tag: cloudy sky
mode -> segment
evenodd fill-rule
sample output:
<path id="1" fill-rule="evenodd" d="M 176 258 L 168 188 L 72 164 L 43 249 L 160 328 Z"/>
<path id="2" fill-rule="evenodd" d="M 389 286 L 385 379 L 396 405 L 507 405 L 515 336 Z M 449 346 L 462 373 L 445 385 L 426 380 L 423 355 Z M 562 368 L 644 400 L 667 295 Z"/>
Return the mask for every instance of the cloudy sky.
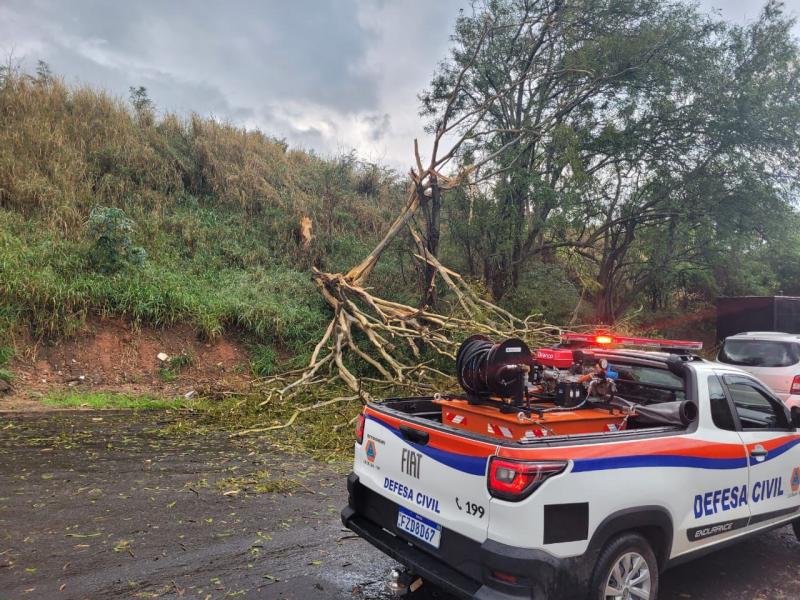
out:
<path id="1" fill-rule="evenodd" d="M 0 0 L 0 53 L 32 70 L 41 58 L 68 81 L 100 86 L 125 99 L 129 86 L 145 85 L 159 110 L 208 114 L 285 139 L 293 146 L 314 150 L 326 156 L 355 148 L 362 157 L 405 169 L 411 162 L 413 137 L 425 138 L 418 115 L 417 93 L 426 86 L 437 62 L 447 55 L 448 38 L 459 9 L 469 7 L 469 0 L 318 0 L 212 1 Z M 705 8 L 719 10 L 725 18 L 742 22 L 757 16 L 761 0 L 701 0 Z M 793 13 L 800 14 L 800 0 L 787 0 L 786 4 Z"/>

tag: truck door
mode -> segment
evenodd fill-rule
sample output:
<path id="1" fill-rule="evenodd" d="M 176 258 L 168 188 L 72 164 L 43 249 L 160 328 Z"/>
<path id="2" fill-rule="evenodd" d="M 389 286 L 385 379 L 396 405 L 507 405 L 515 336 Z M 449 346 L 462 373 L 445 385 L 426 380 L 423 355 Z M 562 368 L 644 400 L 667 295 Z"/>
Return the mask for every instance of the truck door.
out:
<path id="1" fill-rule="evenodd" d="M 700 404 L 700 426 L 695 435 L 698 439 L 709 442 L 713 450 L 707 454 L 708 460 L 700 465 L 702 470 L 693 469 L 682 484 L 682 494 L 675 496 L 683 501 L 674 505 L 673 512 L 677 518 L 673 554 L 679 554 L 715 544 L 726 539 L 740 534 L 749 524 L 750 510 L 746 497 L 748 490 L 748 468 L 744 447 L 731 404 L 719 376 L 713 374 L 698 380 L 698 393 L 700 398 L 708 397 L 708 401 Z"/>
<path id="2" fill-rule="evenodd" d="M 759 528 L 772 521 L 783 519 L 800 509 L 800 436 L 792 424 L 788 409 L 760 382 L 748 376 L 728 373 L 721 375 L 732 405 L 739 432 L 749 457 L 748 492 L 747 497 L 751 513 L 749 528 Z"/>

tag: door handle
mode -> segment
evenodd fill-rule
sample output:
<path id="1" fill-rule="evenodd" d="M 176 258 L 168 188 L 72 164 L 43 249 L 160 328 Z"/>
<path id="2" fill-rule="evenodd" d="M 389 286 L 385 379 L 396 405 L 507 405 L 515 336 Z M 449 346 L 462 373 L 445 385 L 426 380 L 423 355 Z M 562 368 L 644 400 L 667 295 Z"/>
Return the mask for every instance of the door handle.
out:
<path id="1" fill-rule="evenodd" d="M 763 459 L 768 456 L 768 452 L 762 445 L 756 445 L 750 452 L 750 457 L 758 459 Z"/>
<path id="2" fill-rule="evenodd" d="M 400 429 L 402 436 L 407 440 L 422 445 L 427 445 L 429 438 L 428 432 L 415 429 L 405 425 L 401 425 Z"/>

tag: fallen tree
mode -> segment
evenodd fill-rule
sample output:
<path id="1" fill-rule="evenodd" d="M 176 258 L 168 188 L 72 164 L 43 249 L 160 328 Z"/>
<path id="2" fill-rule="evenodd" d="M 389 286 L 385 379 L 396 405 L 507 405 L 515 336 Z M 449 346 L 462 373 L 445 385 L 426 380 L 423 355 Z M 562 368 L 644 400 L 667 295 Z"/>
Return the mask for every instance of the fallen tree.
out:
<path id="1" fill-rule="evenodd" d="M 459 274 L 441 264 L 415 224 L 413 217 L 433 200 L 438 211 L 443 193 L 458 186 L 472 186 L 506 167 L 493 163 L 498 156 L 508 156 L 508 148 L 520 142 L 522 130 L 502 147 L 471 162 L 452 167 L 465 143 L 490 134 L 483 127 L 485 114 L 516 89 L 516 82 L 511 82 L 479 106 L 454 116 L 453 107 L 472 61 L 468 62 L 455 81 L 446 107 L 433 129 L 432 151 L 427 167 L 423 166 L 418 143 L 414 141 L 415 167 L 409 171 L 410 181 L 407 203 L 376 247 L 358 264 L 346 273 L 329 273 L 314 269 L 312 275 L 314 282 L 334 314 L 324 334 L 317 344 L 307 367 L 265 380 L 262 384 L 267 391 L 266 405 L 276 394 L 284 400 L 310 387 L 339 379 L 365 402 L 373 399 L 369 389 L 384 386 L 403 386 L 415 393 L 431 393 L 454 381 L 451 375 L 436 368 L 428 356 L 443 356 L 453 360 L 458 346 L 467 335 L 479 333 L 497 338 L 521 337 L 534 346 L 556 340 L 557 329 L 528 319 L 521 319 L 476 294 Z M 373 295 L 367 286 L 370 275 L 385 249 L 404 231 L 408 231 L 417 249 L 414 255 L 426 275 L 424 284 L 428 287 L 418 308 Z M 432 290 L 439 280 L 455 299 L 449 314 L 440 314 L 431 307 Z M 357 377 L 346 364 L 348 356 L 370 364 L 376 377 Z M 472 57 L 476 57 L 491 26 L 488 22 L 485 31 L 473 50 Z M 451 138 L 447 151 L 440 153 L 443 141 Z M 449 167 L 456 174 L 447 176 L 442 172 Z M 426 209 L 426 219 L 439 218 Z"/>
<path id="2" fill-rule="evenodd" d="M 497 338 L 521 337 L 534 346 L 557 340 L 558 329 L 530 319 L 521 319 L 478 295 L 459 274 L 445 267 L 427 249 L 421 236 L 410 220 L 420 205 L 420 194 L 434 185 L 457 186 L 458 178 L 449 179 L 426 170 L 427 183 L 412 171 L 415 181 L 406 206 L 377 247 L 358 265 L 346 273 L 327 273 L 314 269 L 312 275 L 315 284 L 334 314 L 324 334 L 315 347 L 307 367 L 265 380 L 270 393 L 285 397 L 296 394 L 307 387 L 329 382 L 331 376 L 340 379 L 364 401 L 373 399 L 365 383 L 406 386 L 416 393 L 437 392 L 437 386 L 453 378 L 450 374 L 437 369 L 422 358 L 426 349 L 454 360 L 458 345 L 467 335 L 478 333 Z M 406 227 L 417 247 L 416 259 L 435 272 L 431 285 L 439 278 L 457 301 L 457 306 L 447 315 L 436 312 L 429 307 L 413 307 L 373 295 L 366 285 L 370 274 L 385 248 Z M 372 366 L 378 377 L 369 379 L 359 378 L 347 367 L 346 358 L 348 352 Z M 404 357 L 416 359 L 413 363 Z"/>

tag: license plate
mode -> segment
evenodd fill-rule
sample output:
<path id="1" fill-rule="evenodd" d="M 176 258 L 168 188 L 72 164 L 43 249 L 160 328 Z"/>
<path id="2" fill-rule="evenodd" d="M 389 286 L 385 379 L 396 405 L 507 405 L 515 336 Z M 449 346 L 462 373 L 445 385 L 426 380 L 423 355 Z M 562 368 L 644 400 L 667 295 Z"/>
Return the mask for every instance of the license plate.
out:
<path id="1" fill-rule="evenodd" d="M 403 508 L 399 508 L 397 523 L 398 529 L 436 548 L 439 548 L 441 536 L 441 525 L 413 512 Z"/>

